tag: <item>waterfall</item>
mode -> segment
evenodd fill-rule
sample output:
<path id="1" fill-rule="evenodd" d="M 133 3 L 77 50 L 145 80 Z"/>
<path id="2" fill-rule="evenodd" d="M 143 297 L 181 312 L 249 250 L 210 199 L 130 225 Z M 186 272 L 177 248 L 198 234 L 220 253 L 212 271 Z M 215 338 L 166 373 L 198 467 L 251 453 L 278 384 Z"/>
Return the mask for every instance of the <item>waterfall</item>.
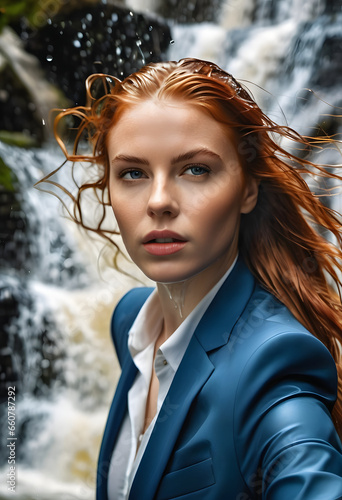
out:
<path id="1" fill-rule="evenodd" d="M 90 240 L 63 215 L 60 202 L 55 197 L 34 189 L 33 185 L 45 174 L 57 168 L 64 160 L 55 145 L 48 144 L 42 148 L 27 150 L 0 143 L 0 156 L 13 171 L 18 181 L 20 197 L 17 217 L 22 217 L 26 230 L 8 241 L 7 252 L 8 266 L 0 268 L 0 299 L 7 305 L 11 319 L 0 332 L 8 338 L 8 345 L 0 350 L 3 359 L 12 359 L 7 368 L 13 375 L 13 381 L 21 395 L 16 404 L 17 460 L 16 500 L 93 500 L 97 456 L 108 409 L 119 374 L 119 370 L 109 336 L 109 324 L 112 311 L 118 299 L 138 282 L 114 271 L 109 248 L 97 259 L 103 244 L 96 239 Z M 303 133 L 313 133 L 318 124 L 328 133 L 341 132 L 341 126 L 333 119 L 342 103 L 341 86 L 341 60 L 333 47 L 341 46 L 341 30 L 342 12 L 321 0 L 225 0 L 215 16 L 218 21 L 184 24 L 168 19 L 173 41 L 167 55 L 169 59 L 177 60 L 183 57 L 196 57 L 216 62 L 248 87 L 262 107 L 276 121 L 289 124 Z M 8 500 L 14 495 L 7 490 L 7 398 L 1 408 L 0 500 Z M 126 5 L 137 11 L 161 13 L 162 0 L 127 0 Z M 66 164 L 55 176 L 64 185 L 70 186 L 70 169 Z M 341 162 L 339 153 L 330 150 L 322 152 L 321 159 L 330 162 Z M 15 265 L 15 255 L 19 253 L 26 264 L 19 270 Z M 335 198 L 333 207 L 342 212 L 341 197 Z M 89 200 L 88 214 L 96 212 L 94 201 Z M 130 272 L 142 281 L 141 274 L 129 267 Z"/>
<path id="2" fill-rule="evenodd" d="M 62 155 L 54 145 L 35 150 L 25 150 L 0 143 L 0 157 L 5 159 L 18 179 L 22 195 L 21 208 L 30 225 L 24 242 L 27 264 L 26 269 L 5 268 L 0 271 L 2 296 L 7 295 L 9 301 L 16 302 L 18 310 L 5 330 L 10 339 L 9 347 L 14 353 L 12 369 L 17 379 L 13 384 L 21 396 L 16 404 L 17 472 L 16 496 L 20 499 L 44 500 L 51 499 L 92 499 L 97 455 L 108 409 L 119 373 L 109 335 L 109 322 L 114 305 L 127 289 L 137 285 L 136 281 L 123 276 L 110 267 L 110 255 L 104 256 L 99 262 L 97 256 L 102 245 L 95 241 L 91 242 L 68 220 L 62 216 L 61 206 L 56 197 L 37 191 L 33 186 L 44 174 L 57 168 L 63 161 Z M 1 464 L 7 463 L 8 456 L 6 446 L 8 433 L 6 417 L 7 399 L 1 409 Z M 5 464 L 0 471 L 0 498 L 7 499 L 12 494 L 7 490 L 8 468 Z M 67 187 L 70 183 L 70 173 L 66 165 L 55 179 Z M 90 201 L 89 212 L 94 211 L 94 207 Z M 7 353 L 0 350 L 2 357 Z"/>

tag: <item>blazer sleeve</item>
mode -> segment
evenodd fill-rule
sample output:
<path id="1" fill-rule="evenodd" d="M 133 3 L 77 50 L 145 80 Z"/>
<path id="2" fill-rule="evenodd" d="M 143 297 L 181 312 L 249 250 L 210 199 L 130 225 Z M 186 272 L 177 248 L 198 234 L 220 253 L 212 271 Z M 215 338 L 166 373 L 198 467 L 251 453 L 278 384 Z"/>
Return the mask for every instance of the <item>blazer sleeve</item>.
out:
<path id="1" fill-rule="evenodd" d="M 265 500 L 334 500 L 342 498 L 342 463 L 341 444 L 332 421 L 330 412 L 336 399 L 337 387 L 337 378 L 335 362 L 326 347 L 309 333 L 283 333 L 275 336 L 265 342 L 255 351 L 246 364 L 239 381 L 235 404 L 234 421 L 236 432 L 236 447 L 242 473 L 248 486 L 258 498 Z"/>
<path id="2" fill-rule="evenodd" d="M 121 367 L 125 358 L 129 352 L 127 343 L 129 331 L 142 306 L 148 297 L 152 293 L 153 288 L 142 287 L 133 289 L 126 293 L 118 303 L 114 310 L 111 321 L 111 333 L 116 353 Z"/>

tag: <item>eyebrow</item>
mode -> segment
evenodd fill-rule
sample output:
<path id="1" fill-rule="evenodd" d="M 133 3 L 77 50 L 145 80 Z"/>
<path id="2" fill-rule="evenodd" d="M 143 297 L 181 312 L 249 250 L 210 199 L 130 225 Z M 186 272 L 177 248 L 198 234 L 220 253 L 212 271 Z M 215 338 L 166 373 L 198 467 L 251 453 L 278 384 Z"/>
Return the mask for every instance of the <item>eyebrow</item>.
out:
<path id="1" fill-rule="evenodd" d="M 149 164 L 148 160 L 143 158 L 127 155 L 120 154 L 113 158 L 111 162 L 113 164 L 119 162 L 132 163 L 136 164 L 149 165 Z"/>
<path id="2" fill-rule="evenodd" d="M 212 151 L 207 148 L 199 148 L 201 149 L 196 149 L 179 155 L 171 160 L 172 165 L 193 159 L 196 156 L 202 154 L 213 158 L 214 159 L 222 161 L 220 156 L 216 153 Z M 113 164 L 118 162 L 131 163 L 139 165 L 149 165 L 149 161 L 147 159 L 130 155 L 120 154 L 115 157 L 111 162 Z"/>
<path id="3" fill-rule="evenodd" d="M 171 165 L 176 164 L 185 161 L 193 159 L 194 157 L 201 154 L 204 155 L 211 157 L 217 160 L 221 160 L 221 157 L 216 153 L 206 148 L 202 148 L 198 149 L 192 150 L 183 154 L 181 154 L 171 160 Z"/>

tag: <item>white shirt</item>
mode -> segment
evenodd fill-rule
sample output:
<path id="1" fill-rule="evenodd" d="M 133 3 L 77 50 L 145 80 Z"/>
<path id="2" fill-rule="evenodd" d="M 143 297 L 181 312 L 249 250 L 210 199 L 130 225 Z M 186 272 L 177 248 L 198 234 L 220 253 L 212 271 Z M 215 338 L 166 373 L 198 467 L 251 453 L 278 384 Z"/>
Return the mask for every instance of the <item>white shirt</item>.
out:
<path id="1" fill-rule="evenodd" d="M 145 433 L 141 434 L 144 424 L 146 403 L 151 380 L 154 346 L 162 328 L 163 318 L 156 289 L 147 299 L 136 318 L 129 332 L 128 345 L 134 363 L 138 370 L 134 383 L 128 393 L 128 410 L 121 427 L 111 460 L 108 479 L 108 500 L 127 500 L 133 480 L 147 445 L 157 418 L 172 382 L 194 332 L 202 317 L 218 291 L 231 272 L 237 260 L 237 256 L 232 265 L 224 275 L 200 302 L 172 335 L 161 345 L 156 354 L 154 364 L 155 372 L 159 382 L 159 387 L 156 414 Z M 137 452 L 138 442 L 140 444 Z"/>

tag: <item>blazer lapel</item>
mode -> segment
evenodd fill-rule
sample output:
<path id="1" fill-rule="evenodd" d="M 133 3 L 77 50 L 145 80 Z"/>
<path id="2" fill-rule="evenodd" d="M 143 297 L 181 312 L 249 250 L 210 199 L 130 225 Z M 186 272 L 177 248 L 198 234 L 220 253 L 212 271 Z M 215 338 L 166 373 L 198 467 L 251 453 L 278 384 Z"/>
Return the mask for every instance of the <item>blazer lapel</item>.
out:
<path id="1" fill-rule="evenodd" d="M 255 286 L 255 281 L 252 275 L 242 260 L 238 259 L 234 269 L 220 289 L 201 320 L 191 340 L 158 416 L 156 423 L 138 469 L 131 488 L 130 500 L 153 500 L 162 476 L 192 402 L 215 369 L 206 353 L 227 344 L 232 329 L 244 310 Z"/>
<path id="2" fill-rule="evenodd" d="M 209 352 L 228 343 L 231 332 L 244 310 L 254 290 L 256 283 L 253 276 L 241 258 L 240 257 L 231 273 L 223 284 L 211 303 L 199 324 L 194 334 L 197 338 L 205 351 Z"/>
<path id="3" fill-rule="evenodd" d="M 98 461 L 97 480 L 97 498 L 100 500 L 107 500 L 107 488 L 109 467 L 114 446 L 118 433 L 124 417 L 127 411 L 127 394 L 132 385 L 137 372 L 137 369 L 131 357 L 127 356 L 126 360 L 122 368 L 122 374 L 119 380 L 111 408 L 108 416 L 101 447 Z"/>

